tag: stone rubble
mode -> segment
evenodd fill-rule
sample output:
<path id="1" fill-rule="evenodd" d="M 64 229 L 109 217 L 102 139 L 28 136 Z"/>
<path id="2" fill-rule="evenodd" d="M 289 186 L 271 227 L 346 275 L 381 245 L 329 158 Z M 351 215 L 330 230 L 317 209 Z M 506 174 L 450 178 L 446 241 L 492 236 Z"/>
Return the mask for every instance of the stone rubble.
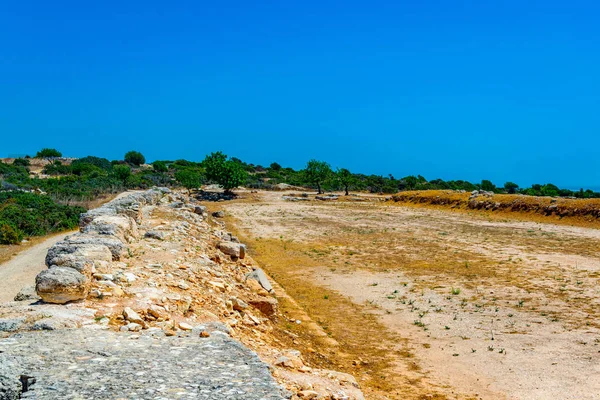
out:
<path id="1" fill-rule="evenodd" d="M 0 335 L 10 336 L 0 343 L 0 366 L 11 365 L 37 380 L 22 398 L 134 398 L 281 399 L 285 398 L 362 399 L 363 396 L 353 376 L 307 366 L 299 351 L 285 348 L 271 336 L 280 315 L 274 289 L 267 276 L 246 253 L 245 245 L 224 229 L 224 224 L 210 216 L 207 208 L 186 195 L 159 188 L 124 196 L 81 215 L 80 232 L 50 248 L 46 261 L 48 268 L 36 277 L 37 296 L 24 290 L 18 301 L 0 305 Z M 12 368 L 11 383 L 6 384 L 0 368 L 0 400 L 17 399 L 1 392 L 11 393 L 17 375 Z M 41 363 L 38 352 L 56 352 L 55 357 Z M 72 370 L 52 365 L 51 359 L 73 365 Z M 93 351 L 107 352 L 114 355 L 98 358 Z M 157 367 L 164 369 L 160 377 L 152 375 Z M 91 358 L 78 360 L 75 352 Z M 220 351 L 209 352 L 211 346 Z M 175 350 L 179 357 L 170 357 Z M 146 347 L 135 345 L 144 342 Z"/>

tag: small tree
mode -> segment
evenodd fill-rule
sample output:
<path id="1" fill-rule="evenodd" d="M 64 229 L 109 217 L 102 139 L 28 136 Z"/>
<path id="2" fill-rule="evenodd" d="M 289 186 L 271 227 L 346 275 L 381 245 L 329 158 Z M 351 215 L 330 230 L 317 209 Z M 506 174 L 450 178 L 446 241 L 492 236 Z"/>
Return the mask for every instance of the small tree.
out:
<path id="1" fill-rule="evenodd" d="M 38 151 L 35 157 L 36 158 L 51 158 L 62 157 L 62 153 L 59 151 L 53 148 L 43 148 L 42 150 Z"/>
<path id="2" fill-rule="evenodd" d="M 202 177 L 198 171 L 190 169 L 184 169 L 178 170 L 175 174 L 175 178 L 181 185 L 187 189 L 189 194 L 191 194 L 191 190 L 200 187 L 202 183 Z"/>
<path id="3" fill-rule="evenodd" d="M 125 154 L 124 160 L 128 163 L 132 165 L 139 166 L 145 163 L 145 157 L 140 152 L 136 151 L 130 151 Z"/>
<path id="4" fill-rule="evenodd" d="M 482 180 L 481 185 L 481 189 L 485 191 L 494 192 L 496 191 L 496 186 L 489 180 Z"/>
<path id="5" fill-rule="evenodd" d="M 504 188 L 508 194 L 515 194 L 517 190 L 519 187 L 519 185 L 513 182 L 507 182 L 504 184 Z"/>
<path id="6" fill-rule="evenodd" d="M 274 170 L 272 171 L 278 171 L 282 169 L 280 168 L 282 168 L 280 164 L 276 162 L 274 162 L 270 164 L 270 169 Z"/>
<path id="7" fill-rule="evenodd" d="M 228 158 L 223 152 L 214 152 L 207 156 L 202 163 L 206 170 L 206 177 L 210 180 L 215 182 L 223 187 L 226 193 L 231 194 L 233 189 L 239 186 L 247 180 L 247 173 L 244 167 L 241 163 Z"/>
<path id="8" fill-rule="evenodd" d="M 345 191 L 345 195 L 348 196 L 349 194 L 349 187 L 354 184 L 355 180 L 354 176 L 348 169 L 342 168 L 337 170 L 336 174 L 339 181 L 342 185 L 343 186 Z"/>
<path id="9" fill-rule="evenodd" d="M 305 171 L 306 177 L 309 182 L 316 185 L 318 189 L 318 194 L 322 193 L 321 185 L 330 177 L 332 172 L 331 168 L 328 163 L 322 161 L 318 161 L 313 159 L 308 162 L 306 166 Z"/>

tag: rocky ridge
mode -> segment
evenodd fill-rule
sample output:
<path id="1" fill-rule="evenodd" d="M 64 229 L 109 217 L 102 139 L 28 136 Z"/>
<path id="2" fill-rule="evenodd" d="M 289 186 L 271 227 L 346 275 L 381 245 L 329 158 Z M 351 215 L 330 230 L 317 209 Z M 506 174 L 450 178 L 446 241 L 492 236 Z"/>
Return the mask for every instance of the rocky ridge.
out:
<path id="1" fill-rule="evenodd" d="M 315 369 L 307 365 L 299 351 L 286 348 L 271 335 L 280 316 L 273 288 L 266 275 L 246 253 L 245 245 L 224 229 L 224 224 L 193 198 L 163 188 L 123 196 L 81 216 L 80 232 L 67 238 L 50 249 L 46 258 L 47 269 L 36 278 L 36 293 L 30 288 L 23 289 L 14 302 L 0 306 L 0 329 L 8 338 L 0 341 L 0 399 L 31 398 L 54 398 L 62 390 L 60 398 L 208 398 L 250 399 L 269 398 L 362 399 L 362 395 L 353 377 L 339 372 Z M 72 366 L 56 369 L 54 364 Z M 163 377 L 153 376 L 158 371 Z"/>

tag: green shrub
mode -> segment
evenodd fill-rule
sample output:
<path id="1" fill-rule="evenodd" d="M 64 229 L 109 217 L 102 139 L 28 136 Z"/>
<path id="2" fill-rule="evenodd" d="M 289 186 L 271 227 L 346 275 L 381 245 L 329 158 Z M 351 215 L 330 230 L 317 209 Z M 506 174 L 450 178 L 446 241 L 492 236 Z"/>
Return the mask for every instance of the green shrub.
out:
<path id="1" fill-rule="evenodd" d="M 87 156 L 82 158 L 75 160 L 71 164 L 73 168 L 80 164 L 85 164 L 90 165 L 90 164 L 96 167 L 109 172 L 112 168 L 112 164 L 108 159 L 92 156 Z"/>
<path id="2" fill-rule="evenodd" d="M 23 239 L 23 233 L 9 224 L 5 222 L 0 222 L 0 244 L 19 244 Z"/>
<path id="3" fill-rule="evenodd" d="M 21 166 L 26 167 L 30 166 L 30 160 L 25 158 L 18 158 L 14 160 L 13 165 L 17 166 Z"/>
<path id="4" fill-rule="evenodd" d="M 163 161 L 154 161 L 152 164 L 153 168 L 155 172 L 163 173 L 168 172 L 168 168 L 166 163 Z"/>
<path id="5" fill-rule="evenodd" d="M 136 151 L 130 151 L 125 154 L 124 160 L 128 163 L 132 165 L 139 166 L 145 163 L 145 157 L 140 152 Z"/>
<path id="6" fill-rule="evenodd" d="M 72 170 L 70 165 L 63 165 L 60 161 L 56 161 L 52 163 L 45 166 L 42 172 L 47 175 L 67 175 L 72 173 Z"/>
<path id="7" fill-rule="evenodd" d="M 116 178 L 121 181 L 124 182 L 128 179 L 131 174 L 131 170 L 129 166 L 125 165 L 117 165 L 113 167 L 113 173 Z"/>

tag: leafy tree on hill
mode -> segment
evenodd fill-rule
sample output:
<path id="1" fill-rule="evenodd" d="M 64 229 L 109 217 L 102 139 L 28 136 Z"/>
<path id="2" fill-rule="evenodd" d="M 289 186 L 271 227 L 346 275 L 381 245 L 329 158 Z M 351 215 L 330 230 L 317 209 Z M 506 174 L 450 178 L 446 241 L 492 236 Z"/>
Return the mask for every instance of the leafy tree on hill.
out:
<path id="1" fill-rule="evenodd" d="M 515 194 L 517 191 L 519 187 L 518 184 L 517 184 L 513 182 L 507 182 L 504 184 L 504 188 L 508 194 Z"/>
<path id="2" fill-rule="evenodd" d="M 192 169 L 182 169 L 175 172 L 175 178 L 181 185 L 187 189 L 190 194 L 191 190 L 200 187 L 202 183 L 202 177 L 199 171 Z"/>
<path id="3" fill-rule="evenodd" d="M 349 194 L 349 187 L 353 185 L 354 184 L 356 180 L 354 176 L 349 170 L 345 168 L 342 168 L 337 170 L 336 174 L 338 179 L 344 188 L 345 194 L 347 197 Z"/>
<path id="4" fill-rule="evenodd" d="M 225 189 L 225 193 L 231 194 L 233 189 L 245 183 L 248 175 L 243 164 L 232 159 L 228 159 L 226 155 L 220 151 L 218 152 L 214 152 L 207 156 L 202 163 L 206 171 L 206 178 L 220 185 Z"/>
<path id="5" fill-rule="evenodd" d="M 482 180 L 481 185 L 481 189 L 485 191 L 494 192 L 498 189 L 496 187 L 490 180 Z"/>
<path id="6" fill-rule="evenodd" d="M 53 148 L 43 148 L 42 150 L 38 151 L 35 157 L 36 158 L 53 158 L 62 157 L 62 153 L 59 151 Z"/>
<path id="7" fill-rule="evenodd" d="M 282 169 L 281 165 L 276 162 L 274 162 L 270 164 L 270 169 L 274 170 L 272 171 L 278 171 Z"/>
<path id="8" fill-rule="evenodd" d="M 141 153 L 137 151 L 130 151 L 125 154 L 124 160 L 128 163 L 132 165 L 139 166 L 145 163 L 145 158 L 142 153 Z"/>
<path id="9" fill-rule="evenodd" d="M 318 194 L 322 194 L 322 184 L 329 179 L 332 173 L 331 168 L 329 164 L 325 162 L 312 159 L 307 164 L 305 170 L 306 179 L 311 183 L 317 186 Z"/>

